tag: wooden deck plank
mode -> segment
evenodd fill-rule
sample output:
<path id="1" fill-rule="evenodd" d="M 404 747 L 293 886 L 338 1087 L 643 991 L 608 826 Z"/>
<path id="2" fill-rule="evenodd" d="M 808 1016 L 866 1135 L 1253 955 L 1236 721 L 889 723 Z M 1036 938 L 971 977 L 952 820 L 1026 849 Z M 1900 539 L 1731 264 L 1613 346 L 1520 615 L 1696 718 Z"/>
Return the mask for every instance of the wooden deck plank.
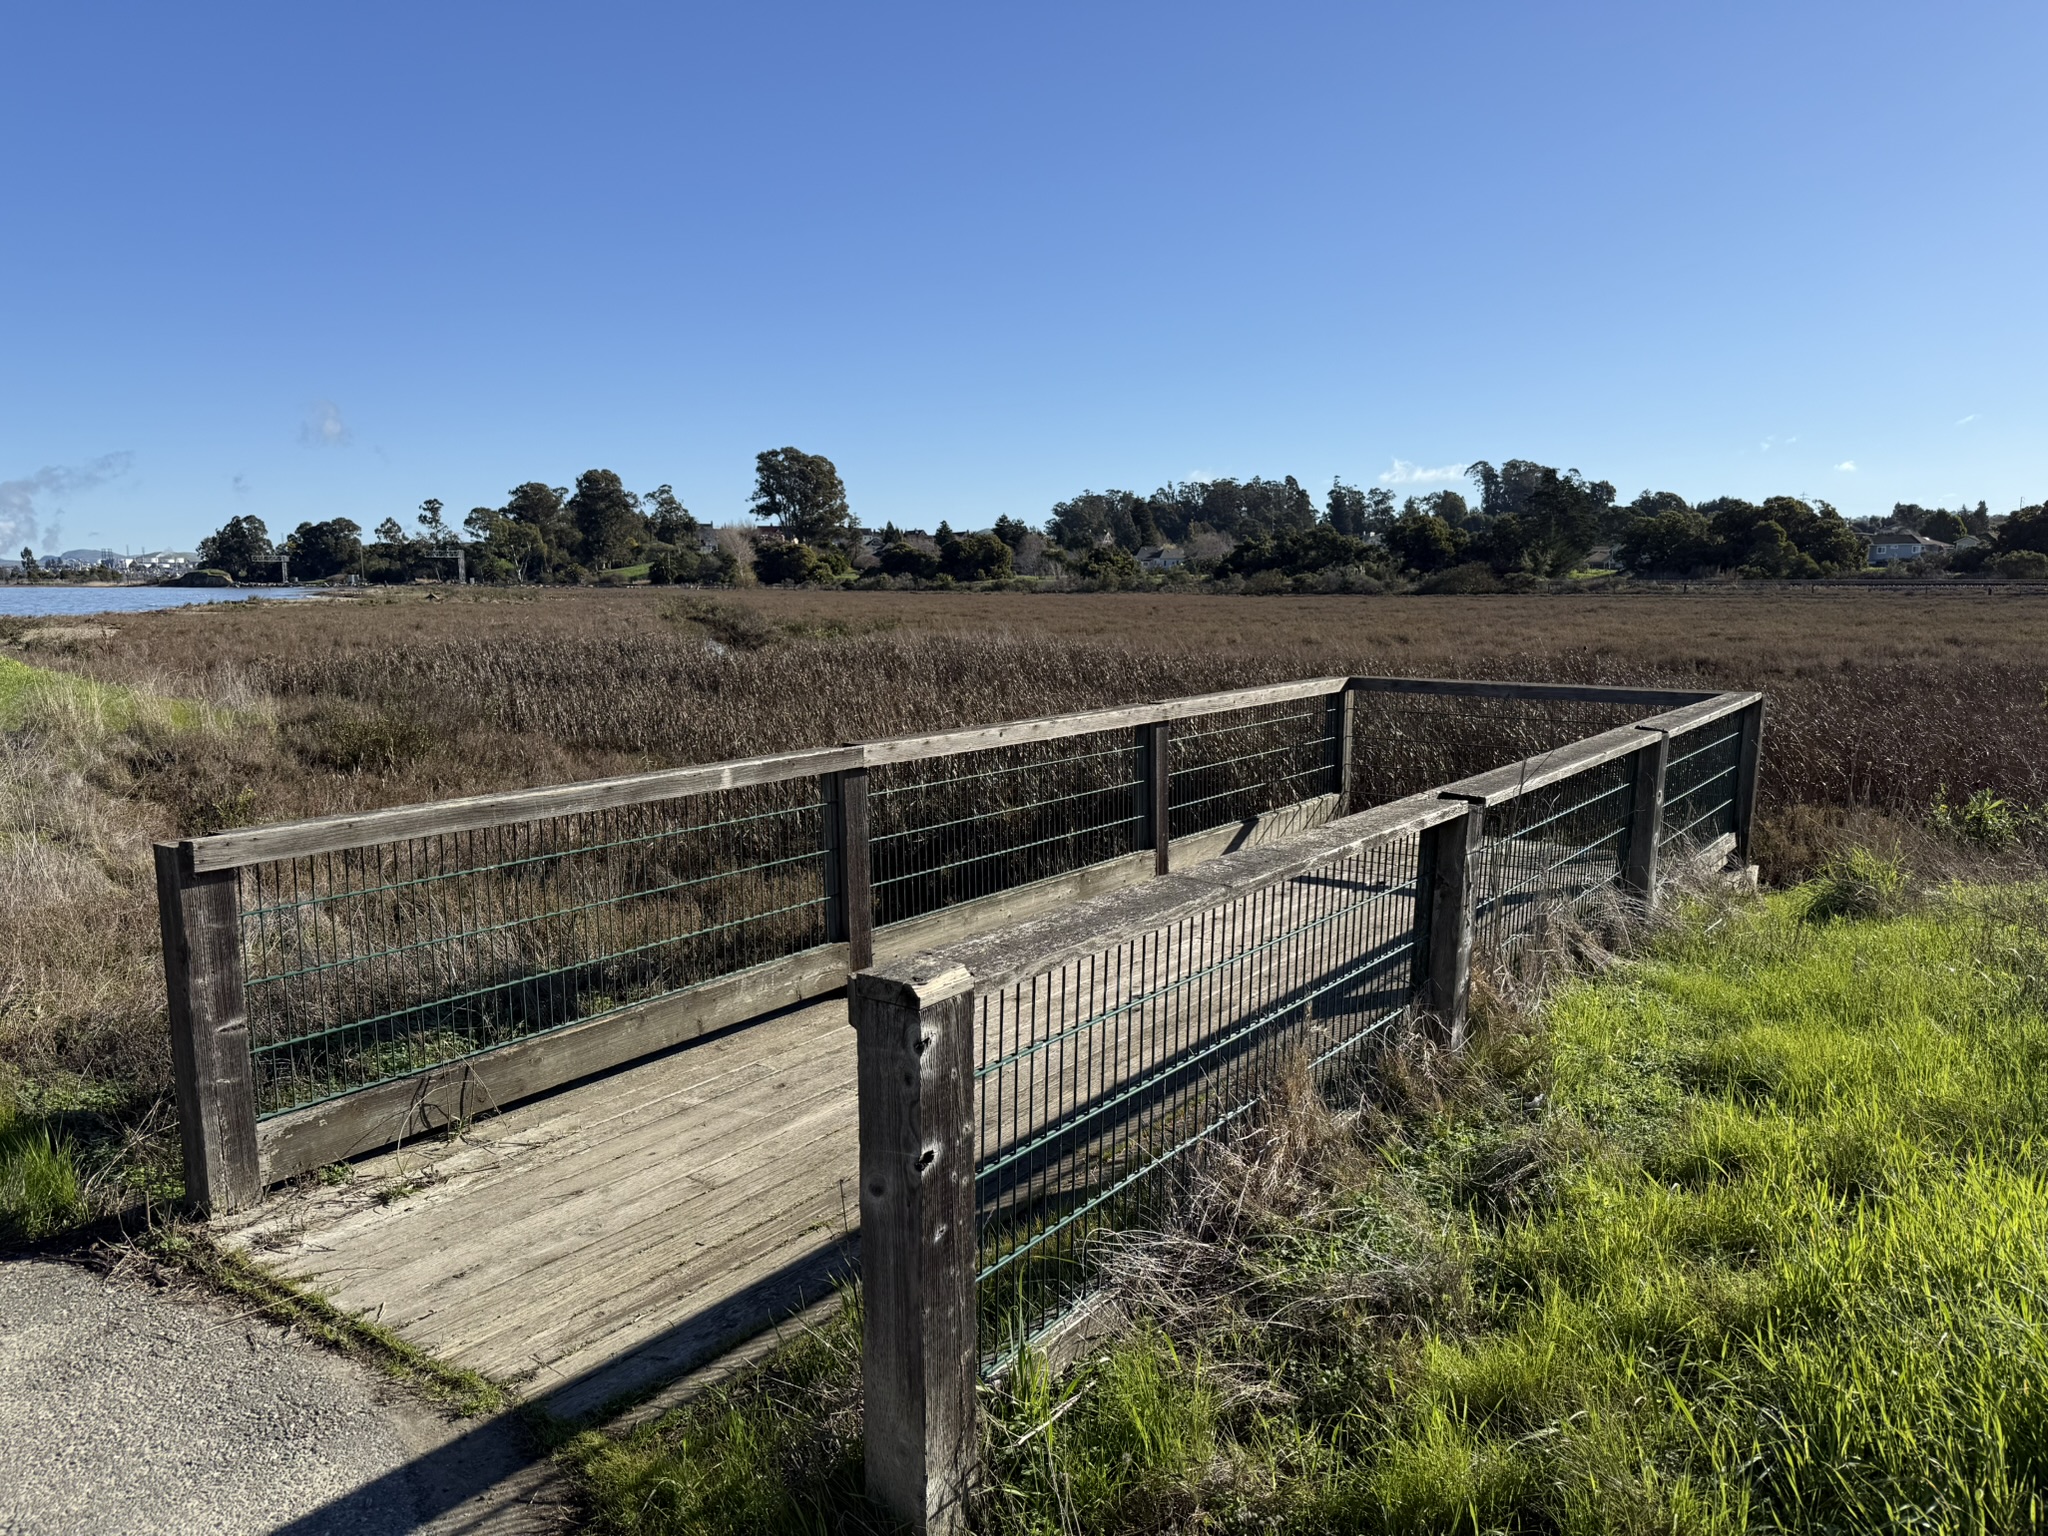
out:
<path id="1" fill-rule="evenodd" d="M 448 1359 L 506 1377 L 537 1372 L 535 1385 L 581 1375 L 718 1309 L 761 1279 L 809 1259 L 841 1236 L 839 1181 L 856 1173 L 852 1043 L 841 1002 L 833 1000 L 498 1115 L 462 1141 L 426 1145 L 367 1161 L 354 1186 L 296 1191 L 222 1234 L 274 1268 L 315 1286 L 345 1310 L 365 1313 Z M 376 1191 L 425 1180 L 420 1191 L 385 1205 Z"/>
<path id="2" fill-rule="evenodd" d="M 635 1139 L 653 1130 L 667 1139 L 671 1156 L 700 1135 L 718 1135 L 718 1118 L 705 1108 L 716 1103 L 730 1116 L 750 1113 L 753 1094 L 785 1072 L 816 1072 L 820 1059 L 851 1050 L 841 1005 L 827 1003 L 693 1050 L 686 1062 L 672 1058 L 522 1107 L 472 1128 L 460 1142 L 428 1142 L 358 1164 L 360 1186 L 294 1191 L 244 1225 L 242 1241 L 253 1251 L 276 1247 L 278 1238 L 320 1229 L 331 1238 L 376 1245 L 376 1228 L 417 1226 L 417 1210 L 465 1201 L 473 1184 L 491 1184 L 516 1163 L 522 1182 L 513 1209 L 543 1205 L 559 1195 L 561 1180 L 593 1159 L 634 1156 Z M 394 1183 L 425 1183 L 425 1187 L 398 1205 L 380 1206 L 373 1195 Z"/>
<path id="3" fill-rule="evenodd" d="M 347 1287 L 357 1274 L 373 1275 L 392 1307 L 414 1294 L 429 1302 L 442 1282 L 517 1253 L 520 1273 L 530 1277 L 552 1261 L 616 1226 L 619 1215 L 650 1199 L 655 1215 L 700 1205 L 723 1180 L 717 1172 L 719 1163 L 759 1161 L 763 1142 L 791 1122 L 814 1126 L 821 1107 L 828 1118 L 850 1119 L 851 1083 L 826 1078 L 834 1063 L 825 1057 L 813 1085 L 792 1096 L 787 1076 L 737 1085 L 711 1105 L 691 1103 L 674 1120 L 643 1122 L 636 1134 L 593 1141 L 556 1160 L 523 1159 L 459 1190 L 430 1189 L 398 1206 L 366 1209 L 317 1235 L 308 1233 L 302 1263 L 330 1285 Z M 773 1113 L 757 1101 L 764 1093 L 774 1096 Z M 812 1172 L 800 1165 L 787 1170 L 793 1176 Z"/>

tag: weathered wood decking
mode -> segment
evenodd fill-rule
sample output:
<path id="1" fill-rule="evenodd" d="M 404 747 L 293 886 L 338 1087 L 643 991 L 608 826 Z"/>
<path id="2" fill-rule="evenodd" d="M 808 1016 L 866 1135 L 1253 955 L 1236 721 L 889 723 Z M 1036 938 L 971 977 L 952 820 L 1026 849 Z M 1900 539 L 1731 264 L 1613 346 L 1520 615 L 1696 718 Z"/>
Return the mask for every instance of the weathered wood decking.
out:
<path id="1" fill-rule="evenodd" d="M 448 1361 L 515 1383 L 557 1415 L 577 1416 L 691 1367 L 779 1316 L 826 1295 L 849 1260 L 857 1166 L 853 1039 L 837 997 L 730 1032 L 475 1123 L 459 1138 L 426 1143 L 359 1163 L 349 1183 L 287 1191 L 248 1218 L 220 1225 L 226 1242 Z"/>

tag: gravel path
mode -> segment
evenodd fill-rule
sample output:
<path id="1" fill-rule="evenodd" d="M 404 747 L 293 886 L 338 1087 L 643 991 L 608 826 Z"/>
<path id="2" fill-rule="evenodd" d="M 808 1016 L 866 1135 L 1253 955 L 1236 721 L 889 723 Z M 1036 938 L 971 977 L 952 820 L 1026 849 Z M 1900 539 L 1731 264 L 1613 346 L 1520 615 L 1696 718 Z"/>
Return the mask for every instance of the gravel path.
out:
<path id="1" fill-rule="evenodd" d="M 451 1425 L 357 1365 L 209 1298 L 183 1298 L 53 1261 L 0 1261 L 0 1536 L 136 1536 L 286 1532 L 290 1536 L 393 1536 L 414 1531 L 477 1536 L 560 1529 L 555 1512 L 534 1510 L 529 1502 L 544 1475 L 527 1469 L 508 1425 Z"/>

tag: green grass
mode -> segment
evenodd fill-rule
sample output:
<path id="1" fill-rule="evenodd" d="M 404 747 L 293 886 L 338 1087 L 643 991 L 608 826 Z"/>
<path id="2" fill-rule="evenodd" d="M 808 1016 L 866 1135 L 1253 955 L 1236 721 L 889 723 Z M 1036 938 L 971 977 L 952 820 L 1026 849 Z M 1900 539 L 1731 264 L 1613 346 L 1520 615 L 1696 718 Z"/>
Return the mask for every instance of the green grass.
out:
<path id="1" fill-rule="evenodd" d="M 766 1367 L 622 1438 L 588 1431 L 566 1445 L 561 1458 L 583 1489 L 592 1515 L 590 1529 L 601 1532 L 726 1532 L 762 1536 L 891 1530 L 890 1523 L 867 1510 L 861 1497 L 861 1451 L 854 1414 L 860 1337 L 859 1307 L 849 1304 L 830 1322 L 779 1350 Z"/>
<path id="2" fill-rule="evenodd" d="M 117 732 L 159 722 L 173 729 L 190 729 L 205 723 L 210 713 L 206 706 L 189 700 L 168 698 L 43 668 L 0 656 L 0 729 L 19 729 L 32 720 L 41 721 L 56 713 L 83 721 L 102 731 Z"/>
<path id="3" fill-rule="evenodd" d="M 21 1114 L 5 1095 L 0 1095 L 0 1245 L 52 1236 L 84 1219 L 88 1210 L 70 1141 L 53 1134 L 43 1117 Z"/>
<path id="4" fill-rule="evenodd" d="M 2005 1532 L 2048 1522 L 2048 889 L 1950 891 L 1887 917 L 1828 911 L 1822 886 L 1778 896 L 1656 942 L 1642 957 L 1564 989 L 1534 1031 L 1504 1026 L 1442 1080 L 1384 1094 L 1344 1149 L 1298 1171 L 1310 1193 L 1239 1214 L 1221 1239 L 1176 1249 L 1139 1331 L 1060 1384 L 1031 1371 L 987 1402 L 989 1476 L 976 1527 L 993 1531 Z M 857 1442 L 844 1427 L 825 1438 L 786 1383 L 616 1442 L 589 1437 L 578 1456 L 601 1530 L 646 1532 L 825 1529 L 857 1485 Z M 848 1391 L 852 1356 L 840 1352 L 834 1391 Z"/>

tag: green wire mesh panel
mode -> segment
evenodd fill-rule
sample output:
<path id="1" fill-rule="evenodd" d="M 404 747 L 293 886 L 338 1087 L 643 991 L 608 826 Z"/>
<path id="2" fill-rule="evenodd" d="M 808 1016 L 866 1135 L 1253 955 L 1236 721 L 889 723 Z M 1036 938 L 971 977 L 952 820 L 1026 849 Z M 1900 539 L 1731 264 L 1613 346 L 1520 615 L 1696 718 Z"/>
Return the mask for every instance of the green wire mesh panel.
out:
<path id="1" fill-rule="evenodd" d="M 1640 705 L 1610 705 L 1546 699 L 1526 700 L 1387 693 L 1360 691 L 1355 699 L 1354 803 L 1362 807 L 1381 804 L 1548 752 L 1642 718 L 1647 711 Z"/>
<path id="2" fill-rule="evenodd" d="M 1134 852 L 1143 843 L 1140 757 L 1134 732 L 1124 729 L 1039 742 L 1030 742 L 929 760 L 880 765 L 870 771 L 869 793 L 871 877 L 878 925 L 899 921 Z"/>
<path id="3" fill-rule="evenodd" d="M 1575 906 L 1617 887 L 1626 868 L 1634 786 L 1634 758 L 1624 757 L 1532 791 L 1489 809 L 1474 877 L 1474 948 L 1505 960 L 1531 934 L 1544 912 Z"/>
<path id="4" fill-rule="evenodd" d="M 243 953 L 259 1114 L 273 1114 L 564 1026 L 825 942 L 824 815 L 815 778 L 430 837 L 253 866 L 241 878 Z"/>
<path id="5" fill-rule="evenodd" d="M 1411 836 L 1317 868 L 1054 970 L 976 997 L 978 1153 L 976 1175 L 979 1310 L 984 1361 L 991 1365 L 1059 1319 L 1092 1282 L 1091 1242 L 1102 1231 L 1155 1218 L 1203 1145 L 1256 1113 L 1284 1078 L 1325 1078 L 1352 1063 L 1411 1000 L 1415 960 L 1417 840 Z"/>
<path id="6" fill-rule="evenodd" d="M 1334 714 L 1326 697 L 1320 696 L 1173 722 L 1169 752 L 1170 823 L 1172 836 L 1179 837 L 1239 822 L 1324 794 L 1335 788 Z"/>
<path id="7" fill-rule="evenodd" d="M 1660 855 L 1664 849 L 1680 846 L 1702 847 L 1736 829 L 1736 804 L 1742 733 L 1740 715 L 1720 719 L 1670 740 L 1667 756 Z"/>

